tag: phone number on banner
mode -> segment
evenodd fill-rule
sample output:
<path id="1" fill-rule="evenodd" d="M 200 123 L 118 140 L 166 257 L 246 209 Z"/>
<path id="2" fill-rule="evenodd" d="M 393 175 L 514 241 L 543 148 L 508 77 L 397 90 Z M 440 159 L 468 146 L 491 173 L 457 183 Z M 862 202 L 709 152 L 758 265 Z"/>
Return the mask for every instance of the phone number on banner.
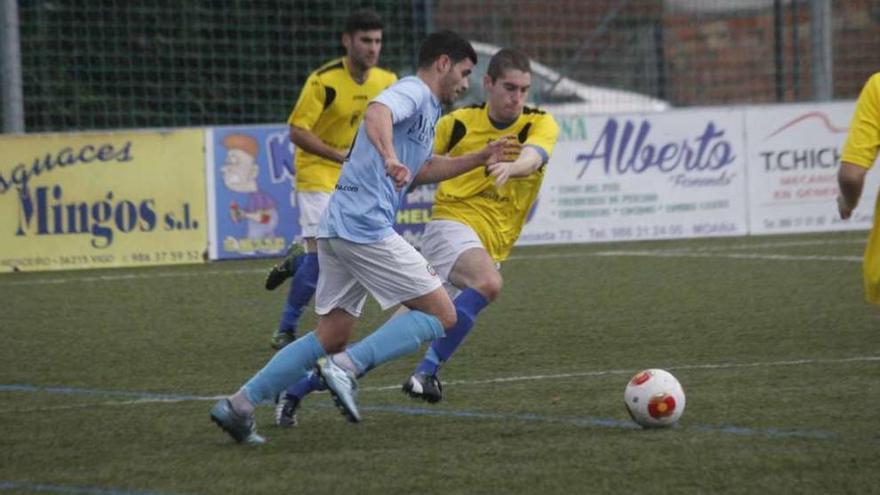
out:
<path id="1" fill-rule="evenodd" d="M 563 241 L 579 239 L 587 239 L 593 241 L 602 241 L 671 238 L 719 235 L 731 234 L 739 230 L 733 222 L 707 222 L 691 224 L 667 224 L 653 225 L 621 226 L 604 228 L 590 227 L 586 228 L 584 232 L 574 232 L 570 230 L 563 230 L 559 232 L 559 240 Z"/>
<path id="2" fill-rule="evenodd" d="M 196 262 L 203 261 L 203 254 L 195 250 L 171 250 L 169 251 L 139 252 L 127 254 L 122 256 L 123 262 L 142 263 L 167 263 L 190 262 Z"/>

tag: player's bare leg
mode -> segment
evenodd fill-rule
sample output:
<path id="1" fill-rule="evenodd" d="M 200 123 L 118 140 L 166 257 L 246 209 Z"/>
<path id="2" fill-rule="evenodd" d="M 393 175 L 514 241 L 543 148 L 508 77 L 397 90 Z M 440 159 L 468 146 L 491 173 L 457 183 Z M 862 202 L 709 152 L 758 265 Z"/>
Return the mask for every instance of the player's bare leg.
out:
<path id="1" fill-rule="evenodd" d="M 494 261 L 485 249 L 473 248 L 465 251 L 458 257 L 448 277 L 451 284 L 465 289 L 455 298 L 454 305 L 457 315 L 457 323 L 452 327 L 448 328 L 444 337 L 433 341 L 422 362 L 403 385 L 402 390 L 411 397 L 433 403 L 439 402 L 442 398 L 442 384 L 438 375 L 440 366 L 449 359 L 473 327 L 477 314 L 499 296 L 502 286 L 502 278 Z"/>

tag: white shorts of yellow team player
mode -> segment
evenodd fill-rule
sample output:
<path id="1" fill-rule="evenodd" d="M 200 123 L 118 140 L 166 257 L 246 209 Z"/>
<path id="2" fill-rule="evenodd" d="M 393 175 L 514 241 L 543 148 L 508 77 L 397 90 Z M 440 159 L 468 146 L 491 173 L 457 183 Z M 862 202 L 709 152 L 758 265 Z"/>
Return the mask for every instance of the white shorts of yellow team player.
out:
<path id="1" fill-rule="evenodd" d="M 468 225 L 453 220 L 431 220 L 426 225 L 421 241 L 421 251 L 423 255 L 435 268 L 438 274 L 444 281 L 444 285 L 451 298 L 455 298 L 461 290 L 453 285 L 449 280 L 450 275 L 459 257 L 466 251 L 476 248 L 486 250 L 475 231 Z M 500 268 L 500 264 L 496 263 L 496 268 Z"/>
<path id="2" fill-rule="evenodd" d="M 321 217 L 324 211 L 328 206 L 331 194 L 330 192 L 304 192 L 296 191 L 296 201 L 299 212 L 299 222 L 301 230 L 301 236 L 305 238 L 315 238 L 318 233 L 318 229 Z"/>
<path id="3" fill-rule="evenodd" d="M 354 316 L 360 316 L 368 292 L 379 303 L 384 311 L 402 302 L 425 295 L 442 286 L 441 280 L 436 271 L 415 248 L 397 233 L 371 244 L 359 244 L 336 237 L 318 239 L 320 274 L 316 291 L 315 310 L 318 315 L 325 315 L 335 308 L 340 308 Z"/>

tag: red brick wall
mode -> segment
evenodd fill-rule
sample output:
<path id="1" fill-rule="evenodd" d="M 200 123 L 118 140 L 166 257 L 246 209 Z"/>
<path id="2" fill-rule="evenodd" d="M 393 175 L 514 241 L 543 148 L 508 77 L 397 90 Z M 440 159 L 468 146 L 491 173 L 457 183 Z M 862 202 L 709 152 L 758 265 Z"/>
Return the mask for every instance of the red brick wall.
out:
<path id="1" fill-rule="evenodd" d="M 777 102 L 777 84 L 774 52 L 775 32 L 772 2 L 769 7 L 721 13 L 677 11 L 664 11 L 661 0 L 633 0 L 617 11 L 600 35 L 596 31 L 606 18 L 620 6 L 617 0 L 562 0 L 548 1 L 526 0 L 436 0 L 433 13 L 436 27 L 454 29 L 476 40 L 524 49 L 534 58 L 585 83 L 630 90 L 663 97 L 677 106 Z M 869 74 L 880 70 L 880 0 L 843 0 L 833 2 L 834 99 L 854 98 Z M 783 101 L 801 101 L 812 99 L 809 3 L 799 0 L 793 16 L 790 2 L 783 2 Z M 793 41 L 793 26 L 797 26 L 797 40 Z"/>
<path id="2" fill-rule="evenodd" d="M 762 11 L 721 17 L 711 20 L 681 13 L 664 19 L 666 34 L 665 44 L 670 82 L 670 100 L 680 105 L 693 105 L 777 101 L 774 18 L 772 8 Z M 832 49 L 833 59 L 834 99 L 854 98 L 869 75 L 880 70 L 880 2 L 867 0 L 851 0 L 834 3 Z M 784 9 L 783 48 L 783 101 L 809 100 L 813 97 L 811 62 L 811 31 L 808 5 L 799 5 L 796 19 L 787 5 Z M 796 25 L 797 43 L 792 40 Z M 876 13 L 872 16 L 872 6 Z"/>

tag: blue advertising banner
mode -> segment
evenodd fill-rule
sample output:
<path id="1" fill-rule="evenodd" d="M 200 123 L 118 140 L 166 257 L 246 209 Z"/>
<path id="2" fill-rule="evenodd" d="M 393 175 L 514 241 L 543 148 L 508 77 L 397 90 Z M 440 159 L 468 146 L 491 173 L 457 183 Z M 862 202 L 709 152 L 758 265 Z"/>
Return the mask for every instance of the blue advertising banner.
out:
<path id="1" fill-rule="evenodd" d="M 205 149 L 209 226 L 209 257 L 213 260 L 267 257 L 281 255 L 290 243 L 300 238 L 301 231 L 299 226 L 294 187 L 296 171 L 293 156 L 294 145 L 289 141 L 289 131 L 286 125 L 271 126 L 251 126 L 211 128 L 205 134 Z M 421 186 L 408 194 L 397 216 L 396 230 L 415 247 L 419 247 L 425 224 L 429 219 L 436 185 Z"/>
<path id="2" fill-rule="evenodd" d="M 281 255 L 285 250 L 286 246 L 299 236 L 298 213 L 295 205 L 293 183 L 295 172 L 292 158 L 293 146 L 289 139 L 287 126 L 264 126 L 260 127 L 227 127 L 210 129 L 205 133 L 206 161 L 206 175 L 209 221 L 209 259 L 235 259 Z"/>
<path id="3" fill-rule="evenodd" d="M 437 184 L 429 184 L 418 187 L 405 197 L 397 214 L 396 223 L 394 227 L 396 231 L 417 249 L 421 249 L 421 240 L 425 225 L 430 219 Z"/>

